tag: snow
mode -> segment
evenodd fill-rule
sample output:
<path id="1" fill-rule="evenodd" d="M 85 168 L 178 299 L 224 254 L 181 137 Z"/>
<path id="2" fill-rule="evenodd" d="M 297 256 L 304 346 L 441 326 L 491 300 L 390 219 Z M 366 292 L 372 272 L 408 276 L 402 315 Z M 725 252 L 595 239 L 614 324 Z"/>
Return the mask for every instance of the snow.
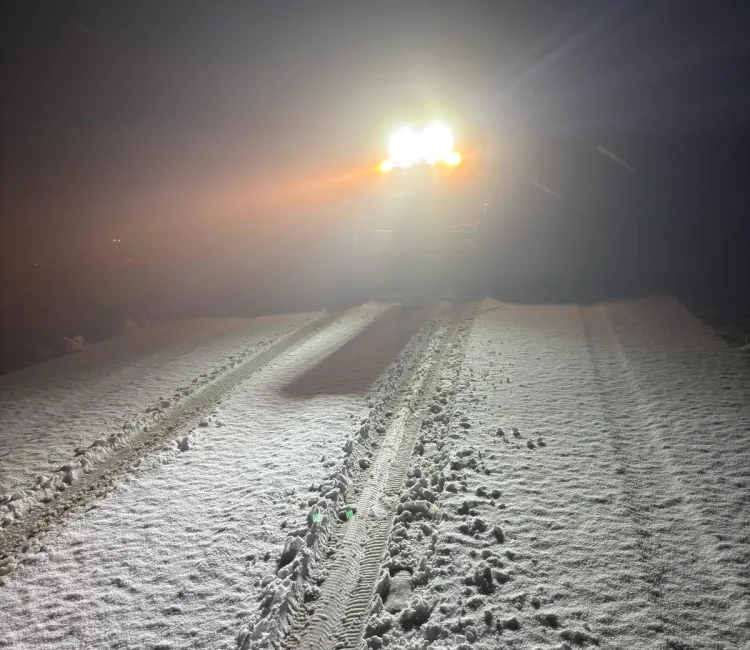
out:
<path id="1" fill-rule="evenodd" d="M 64 353 L 69 353 L 78 352 L 84 349 L 88 344 L 81 335 L 77 335 L 71 338 L 64 336 L 61 340 L 61 348 Z"/>
<path id="2" fill-rule="evenodd" d="M 0 376 L 0 428 L 2 443 L 0 458 L 0 495 L 30 487 L 39 475 L 50 474 L 73 458 L 76 448 L 87 447 L 94 441 L 122 431 L 124 426 L 132 424 L 151 406 L 165 412 L 188 386 L 191 392 L 230 365 L 232 358 L 270 338 L 280 335 L 314 318 L 317 314 L 299 314 L 250 319 L 201 319 L 161 324 L 145 330 L 137 330 L 126 336 L 83 348 L 74 355 L 54 359 Z"/>
<path id="3" fill-rule="evenodd" d="M 745 358 L 669 297 L 586 306 L 516 305 L 484 300 L 468 334 L 451 351 L 434 391 L 420 408 L 424 418 L 388 539 L 365 631 L 367 647 L 480 649 L 572 647 L 730 649 L 750 647 L 750 604 L 746 574 L 750 552 L 750 372 Z M 253 648 L 268 647 L 290 615 L 304 618 L 308 603 L 324 588 L 332 521 L 341 517 L 342 498 L 358 518 L 356 492 L 384 452 L 376 443 L 395 419 L 388 409 L 402 389 L 403 370 L 438 328 L 426 322 L 424 313 L 369 303 L 344 314 L 316 334 L 289 349 L 237 387 L 197 427 L 175 432 L 174 445 L 140 464 L 89 511 L 70 520 L 0 585 L 0 647 L 15 648 Z M 1 487 L 22 484 L 70 456 L 71 446 L 92 441 L 103 427 L 114 428 L 190 379 L 222 365 L 223 360 L 316 316 L 183 326 L 180 342 L 158 326 L 134 333 L 105 351 L 98 345 L 0 379 L 0 409 L 13 453 L 0 459 Z"/>
<path id="4" fill-rule="evenodd" d="M 341 456 L 341 439 L 368 410 L 364 397 L 343 391 L 346 375 L 335 378 L 343 389 L 339 395 L 290 397 L 283 388 L 341 347 L 384 311 L 384 305 L 367 304 L 344 315 L 340 320 L 254 374 L 247 383 L 237 388 L 207 424 L 188 432 L 189 451 L 179 452 L 177 446 L 146 462 L 91 511 L 71 522 L 58 536 L 48 539 L 46 549 L 6 578 L 0 622 L 0 647 L 27 648 L 110 647 L 114 648 L 187 647 L 234 648 L 243 625 L 255 608 L 263 577 L 274 572 L 289 528 L 303 526 L 308 508 L 299 509 L 299 494 L 324 473 L 319 459 Z"/>
<path id="5" fill-rule="evenodd" d="M 740 357 L 672 299 L 584 307 L 503 305 L 488 300 L 476 321 L 460 374 L 453 382 L 457 389 L 448 428 L 430 423 L 424 446 L 438 445 L 434 454 L 416 454 L 411 463 L 415 478 L 406 483 L 403 500 L 444 474 L 446 483 L 436 500 L 439 512 L 437 525 L 418 518 L 395 525 L 383 569 L 394 575 L 411 574 L 412 603 L 431 607 L 429 621 L 411 629 L 413 612 L 387 600 L 373 603 L 369 647 L 421 648 L 429 641 L 436 648 L 559 647 L 595 643 L 604 648 L 741 648 L 750 643 L 750 610 L 747 597 L 748 515 L 750 405 L 747 370 Z"/>

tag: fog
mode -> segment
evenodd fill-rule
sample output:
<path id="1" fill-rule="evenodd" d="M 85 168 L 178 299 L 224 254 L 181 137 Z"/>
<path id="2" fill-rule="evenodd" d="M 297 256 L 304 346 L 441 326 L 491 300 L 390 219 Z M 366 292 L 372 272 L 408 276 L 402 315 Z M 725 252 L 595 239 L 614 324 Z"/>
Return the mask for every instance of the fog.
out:
<path id="1" fill-rule="evenodd" d="M 482 259 L 432 259 L 429 292 L 465 291 L 523 302 L 596 300 L 618 295 L 672 292 L 698 302 L 739 310 L 747 303 L 748 190 L 741 172 L 748 142 L 746 58 L 748 11 L 729 2 L 597 3 L 351 3 L 179 3 L 15 2 L 3 9 L 4 101 L 2 116 L 2 306 L 3 368 L 25 362 L 18 341 L 50 342 L 77 333 L 93 341 L 118 334 L 126 318 L 170 319 L 198 315 L 244 315 L 325 307 L 336 309 L 383 294 L 351 244 L 355 215 L 377 192 L 374 169 L 383 157 L 388 133 L 401 123 L 438 117 L 453 124 L 460 146 L 480 162 L 493 201 L 492 220 Z M 426 264 L 415 250 L 405 266 Z"/>

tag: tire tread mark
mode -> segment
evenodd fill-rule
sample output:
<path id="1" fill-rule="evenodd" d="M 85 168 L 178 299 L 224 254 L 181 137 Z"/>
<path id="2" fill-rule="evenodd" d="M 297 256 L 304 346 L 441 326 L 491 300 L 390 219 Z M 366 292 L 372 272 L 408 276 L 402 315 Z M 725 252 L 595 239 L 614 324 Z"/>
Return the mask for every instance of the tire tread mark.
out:
<path id="1" fill-rule="evenodd" d="M 168 441 L 175 437 L 175 431 L 195 421 L 223 399 L 228 392 L 247 379 L 254 373 L 298 344 L 327 327 L 341 317 L 340 313 L 327 314 L 304 325 L 275 343 L 259 354 L 250 358 L 195 395 L 182 402 L 166 417 L 160 420 L 147 430 L 140 432 L 113 453 L 111 457 L 85 475 L 53 501 L 33 509 L 20 521 L 0 530 L 0 563 L 13 557 L 15 565 L 32 549 L 32 542 L 63 522 L 71 513 L 80 511 L 111 490 L 117 477 L 140 462 L 147 455 L 161 448 Z"/>
<path id="2" fill-rule="evenodd" d="M 400 405 L 385 434 L 378 456 L 374 459 L 367 483 L 357 504 L 358 515 L 349 522 L 338 543 L 336 555 L 331 564 L 323 592 L 307 629 L 296 635 L 300 642 L 294 647 L 300 650 L 330 650 L 356 647 L 362 636 L 368 606 L 373 594 L 398 503 L 398 499 L 426 408 L 426 400 L 439 377 L 445 360 L 463 329 L 461 324 L 475 316 L 476 303 L 467 305 L 455 305 L 448 317 L 449 324 L 433 350 L 433 357 L 401 393 Z"/>

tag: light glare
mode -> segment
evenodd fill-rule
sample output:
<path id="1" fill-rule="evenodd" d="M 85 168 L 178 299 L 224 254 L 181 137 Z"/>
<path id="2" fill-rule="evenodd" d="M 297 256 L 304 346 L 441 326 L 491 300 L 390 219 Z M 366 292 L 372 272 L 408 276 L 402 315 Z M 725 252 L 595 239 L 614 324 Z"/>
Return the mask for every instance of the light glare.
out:
<path id="1" fill-rule="evenodd" d="M 434 122 L 420 132 L 416 132 L 408 127 L 403 128 L 391 136 L 388 145 L 389 159 L 381 164 L 380 171 L 387 173 L 396 167 L 405 168 L 415 164 L 424 163 L 432 165 L 439 163 L 455 166 L 461 163 L 461 155 L 453 149 L 455 140 L 450 128 L 441 122 Z"/>
<path id="2" fill-rule="evenodd" d="M 447 157 L 451 154 L 454 144 L 454 138 L 450 129 L 445 125 L 441 123 L 434 123 L 426 128 L 422 133 L 420 138 L 421 152 L 422 157 L 427 161 L 432 163 L 443 160 L 447 162 Z"/>
<path id="3" fill-rule="evenodd" d="M 407 167 L 417 162 L 420 157 L 420 141 L 416 134 L 409 128 L 404 128 L 391 137 L 388 148 L 391 158 L 396 165 L 403 167 Z"/>
<path id="4" fill-rule="evenodd" d="M 445 163 L 451 166 L 455 166 L 461 163 L 462 158 L 460 153 L 456 151 L 450 151 L 444 158 Z"/>

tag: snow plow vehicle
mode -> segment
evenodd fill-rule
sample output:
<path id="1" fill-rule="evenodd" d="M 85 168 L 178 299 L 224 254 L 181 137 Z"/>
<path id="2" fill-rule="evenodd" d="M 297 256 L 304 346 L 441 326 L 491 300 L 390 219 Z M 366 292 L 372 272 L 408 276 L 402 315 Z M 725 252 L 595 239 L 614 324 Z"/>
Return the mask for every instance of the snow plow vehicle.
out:
<path id="1" fill-rule="evenodd" d="M 430 285 L 437 289 L 446 288 L 446 279 L 456 280 L 467 277 L 467 270 L 478 271 L 483 232 L 490 210 L 489 198 L 484 190 L 482 176 L 474 161 L 463 157 L 456 149 L 453 134 L 443 123 L 433 123 L 421 129 L 406 126 L 391 137 L 388 148 L 389 157 L 379 166 L 376 190 L 358 216 L 355 243 L 358 258 L 363 262 L 371 279 L 382 291 L 406 289 L 412 293 Z"/>

